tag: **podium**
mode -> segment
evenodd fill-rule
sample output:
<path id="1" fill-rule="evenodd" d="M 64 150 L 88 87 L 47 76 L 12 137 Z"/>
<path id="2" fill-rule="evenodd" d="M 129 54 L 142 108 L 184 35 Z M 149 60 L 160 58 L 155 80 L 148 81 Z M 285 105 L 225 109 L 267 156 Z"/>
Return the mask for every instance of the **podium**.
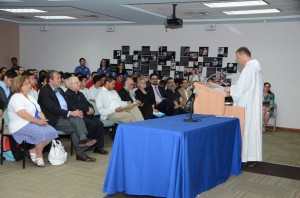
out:
<path id="1" fill-rule="evenodd" d="M 194 113 L 197 114 L 205 114 L 219 116 L 231 116 L 239 118 L 242 136 L 243 136 L 244 128 L 244 120 L 245 108 L 243 107 L 238 107 L 230 105 L 225 105 L 225 98 L 227 94 L 224 91 L 224 87 L 218 85 L 213 83 L 207 83 L 206 85 L 202 83 L 194 83 L 195 89 L 197 90 L 197 94 L 195 95 L 194 108 Z"/>

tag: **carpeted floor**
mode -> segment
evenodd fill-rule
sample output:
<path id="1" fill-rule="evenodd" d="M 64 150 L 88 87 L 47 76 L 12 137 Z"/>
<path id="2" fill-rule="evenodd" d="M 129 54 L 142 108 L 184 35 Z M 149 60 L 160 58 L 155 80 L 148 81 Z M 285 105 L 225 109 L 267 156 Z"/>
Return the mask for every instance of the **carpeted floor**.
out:
<path id="1" fill-rule="evenodd" d="M 89 151 L 88 155 L 96 158 L 98 162 L 92 163 L 88 163 L 76 161 L 74 156 L 68 156 L 68 162 L 61 166 L 51 166 L 47 159 L 47 155 L 43 156 L 46 163 L 46 168 L 39 168 L 32 165 L 27 159 L 25 171 L 22 169 L 21 162 L 5 162 L 0 167 L 0 197 L 11 198 L 19 197 L 26 198 L 101 198 L 105 197 L 110 198 L 137 198 L 141 197 L 146 198 L 151 198 L 148 196 L 128 196 L 121 193 L 107 196 L 102 190 L 107 167 L 111 155 L 105 156 L 93 153 Z M 266 163 L 259 164 L 248 171 L 244 169 L 242 173 L 238 176 L 230 176 L 226 182 L 208 191 L 202 193 L 196 198 L 262 198 L 266 197 L 271 198 L 300 198 L 300 182 L 299 178 L 300 158 L 300 133 L 277 132 L 275 133 L 267 133 L 263 134 L 263 158 Z M 106 135 L 105 144 L 105 148 L 111 152 L 114 143 Z M 70 141 L 64 138 L 62 141 L 68 153 L 70 150 Z M 288 172 L 294 172 L 295 177 L 298 175 L 296 179 L 289 179 L 294 175 L 288 176 Z M 283 166 L 276 164 L 284 164 L 289 167 Z M 261 172 L 253 172 L 258 169 Z"/>

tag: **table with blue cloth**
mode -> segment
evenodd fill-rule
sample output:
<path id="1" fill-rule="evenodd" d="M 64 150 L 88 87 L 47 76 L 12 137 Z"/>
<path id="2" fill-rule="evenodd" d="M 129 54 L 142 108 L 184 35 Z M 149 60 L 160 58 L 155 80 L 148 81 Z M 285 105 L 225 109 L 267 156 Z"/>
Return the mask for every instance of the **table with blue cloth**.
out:
<path id="1" fill-rule="evenodd" d="M 239 175 L 241 172 L 241 135 L 239 121 L 237 118 L 228 118 L 203 115 L 192 115 L 198 122 L 183 122 L 187 115 L 174 116 L 131 123 L 121 124 L 118 127 L 103 188 L 103 191 L 109 194 L 114 194 L 117 192 L 122 192 L 129 195 L 146 195 L 159 197 L 178 198 L 192 198 L 203 192 L 212 188 L 226 181 L 230 175 Z"/>

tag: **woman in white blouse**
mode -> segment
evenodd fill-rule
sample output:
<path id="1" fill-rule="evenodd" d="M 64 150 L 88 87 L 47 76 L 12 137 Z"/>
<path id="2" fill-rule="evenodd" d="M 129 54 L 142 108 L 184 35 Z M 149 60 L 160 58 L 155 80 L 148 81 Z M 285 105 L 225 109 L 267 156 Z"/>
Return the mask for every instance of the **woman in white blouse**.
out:
<path id="1" fill-rule="evenodd" d="M 8 125 L 9 131 L 13 136 L 17 143 L 22 143 L 25 139 L 26 143 L 35 145 L 35 147 L 29 150 L 30 154 L 30 158 L 33 163 L 40 167 L 44 167 L 45 165 L 43 159 L 43 148 L 49 144 L 52 140 L 58 137 L 56 130 L 51 126 L 47 124 L 47 120 L 44 115 L 41 111 L 40 107 L 37 102 L 33 97 L 28 94 L 31 89 L 31 86 L 26 76 L 18 76 L 14 78 L 11 87 L 11 91 L 14 93 L 9 102 L 8 107 L 8 113 L 9 121 Z"/>

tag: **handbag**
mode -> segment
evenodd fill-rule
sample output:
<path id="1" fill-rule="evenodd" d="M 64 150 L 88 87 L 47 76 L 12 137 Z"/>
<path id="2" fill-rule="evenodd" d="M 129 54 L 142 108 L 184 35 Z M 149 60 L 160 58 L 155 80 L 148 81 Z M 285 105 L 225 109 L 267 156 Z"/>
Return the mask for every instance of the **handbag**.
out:
<path id="1" fill-rule="evenodd" d="M 67 152 L 65 152 L 64 146 L 62 144 L 59 140 L 52 140 L 52 143 L 50 151 L 48 155 L 48 159 L 51 164 L 54 165 L 60 165 L 64 164 L 67 160 Z"/>

